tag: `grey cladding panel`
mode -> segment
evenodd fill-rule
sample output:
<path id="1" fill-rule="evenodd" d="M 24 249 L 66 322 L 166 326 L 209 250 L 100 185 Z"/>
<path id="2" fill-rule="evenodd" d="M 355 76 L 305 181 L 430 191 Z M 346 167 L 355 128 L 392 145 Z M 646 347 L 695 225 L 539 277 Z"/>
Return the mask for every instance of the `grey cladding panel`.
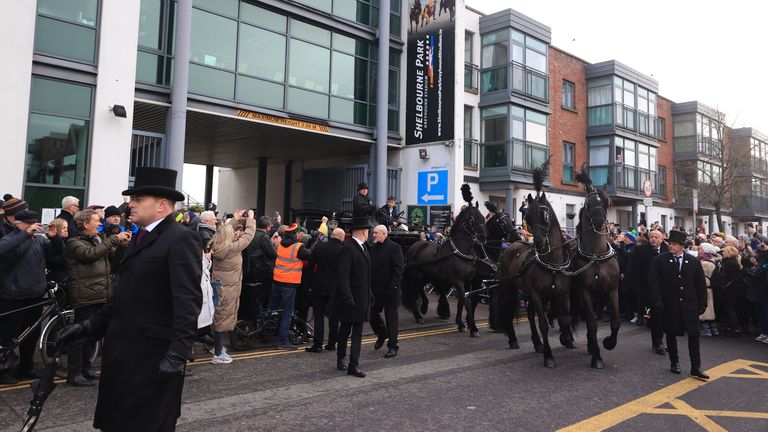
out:
<path id="1" fill-rule="evenodd" d="M 587 79 L 611 75 L 616 75 L 629 80 L 655 93 L 658 93 L 658 81 L 647 75 L 643 74 L 638 71 L 615 60 L 612 60 L 585 66 L 585 75 Z"/>
<path id="2" fill-rule="evenodd" d="M 483 34 L 511 27 L 525 33 L 542 41 L 547 44 L 551 44 L 551 28 L 512 9 L 508 9 L 489 15 L 480 18 L 480 33 Z"/>

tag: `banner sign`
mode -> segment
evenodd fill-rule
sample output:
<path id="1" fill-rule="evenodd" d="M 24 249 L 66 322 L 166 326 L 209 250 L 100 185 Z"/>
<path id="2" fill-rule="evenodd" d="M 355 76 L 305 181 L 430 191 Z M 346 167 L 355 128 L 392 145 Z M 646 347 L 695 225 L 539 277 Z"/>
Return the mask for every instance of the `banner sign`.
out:
<path id="1" fill-rule="evenodd" d="M 451 225 L 450 214 L 451 216 L 451 206 L 448 205 L 444 206 L 429 206 L 430 221 L 430 225 L 436 227 L 438 231 L 444 231 L 446 227 Z"/>
<path id="2" fill-rule="evenodd" d="M 410 145 L 454 139 L 454 83 L 456 78 L 455 63 L 455 0 L 408 0 L 408 15 L 409 19 L 407 51 L 406 128 L 406 144 Z"/>

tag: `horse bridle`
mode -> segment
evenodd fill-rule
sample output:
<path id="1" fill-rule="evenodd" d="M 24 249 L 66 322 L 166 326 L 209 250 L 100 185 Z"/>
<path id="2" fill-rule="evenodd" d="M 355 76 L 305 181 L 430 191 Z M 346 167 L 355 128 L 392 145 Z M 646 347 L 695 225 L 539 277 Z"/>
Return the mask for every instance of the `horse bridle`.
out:
<path id="1" fill-rule="evenodd" d="M 590 202 L 589 198 L 594 195 L 597 201 L 601 203 L 601 198 L 599 193 L 596 189 L 592 189 L 588 194 L 585 200 L 585 210 L 584 212 L 589 223 L 589 226 L 592 231 L 599 234 L 603 234 L 607 233 L 607 212 L 605 207 L 601 205 L 597 208 L 602 212 L 603 222 L 600 227 L 596 227 L 591 214 L 592 208 L 591 210 Z"/>
<path id="2" fill-rule="evenodd" d="M 562 249 L 565 260 L 563 263 L 552 263 L 544 260 L 542 257 L 547 255 L 554 250 L 551 246 L 549 238 L 550 222 L 550 209 L 546 206 L 539 205 L 539 209 L 544 213 L 542 217 L 544 221 L 545 233 L 542 237 L 543 237 L 546 247 L 546 251 L 541 253 L 534 243 L 534 259 L 541 265 L 551 271 L 556 272 L 563 272 L 570 266 L 571 260 L 569 252 L 568 254 L 568 249 L 561 246 L 558 248 Z"/>

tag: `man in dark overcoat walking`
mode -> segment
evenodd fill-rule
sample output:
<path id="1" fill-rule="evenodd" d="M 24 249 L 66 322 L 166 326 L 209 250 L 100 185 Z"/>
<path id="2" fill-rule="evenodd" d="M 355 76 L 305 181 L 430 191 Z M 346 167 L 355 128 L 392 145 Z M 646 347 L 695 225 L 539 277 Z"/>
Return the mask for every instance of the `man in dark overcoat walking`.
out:
<path id="1" fill-rule="evenodd" d="M 371 266 L 367 243 L 370 225 L 367 217 L 352 217 L 352 238 L 342 247 L 338 267 L 336 288 L 333 294 L 333 316 L 340 322 L 339 337 L 337 352 L 337 370 L 347 370 L 348 375 L 362 378 L 366 376 L 358 367 L 361 348 L 363 323 L 368 321 L 372 302 L 371 281 Z M 350 357 L 348 366 L 344 364 L 347 348 L 347 343 L 351 333 Z"/>
<path id="2" fill-rule="evenodd" d="M 686 233 L 672 230 L 669 235 L 669 251 L 654 258 L 651 264 L 649 279 L 649 286 L 651 290 L 651 300 L 656 310 L 661 312 L 671 364 L 671 371 L 676 374 L 681 374 L 676 337 L 688 333 L 688 347 L 691 364 L 691 376 L 705 380 L 709 378 L 701 369 L 699 335 L 699 316 L 707 309 L 707 301 L 705 275 L 699 259 L 684 252 Z"/>
<path id="3" fill-rule="evenodd" d="M 345 234 L 344 229 L 336 228 L 332 232 L 327 242 L 319 244 L 313 251 L 310 261 L 310 268 L 313 272 L 311 300 L 313 309 L 314 323 L 314 341 L 311 347 L 307 347 L 305 351 L 318 353 L 322 352 L 325 333 L 325 316 L 329 317 L 328 343 L 325 348 L 330 351 L 335 350 L 338 334 L 338 321 L 331 317 L 329 307 L 330 298 L 335 289 L 337 282 L 337 275 L 339 258 L 343 245 Z"/>
<path id="4" fill-rule="evenodd" d="M 113 297 L 90 319 L 66 328 L 59 334 L 64 343 L 88 337 L 97 338 L 104 337 L 101 374 L 94 423 L 94 427 L 108 431 L 173 431 L 179 416 L 186 361 L 193 360 L 193 348 L 202 301 L 201 280 L 201 251 L 196 233 L 175 222 L 172 216 L 176 202 L 185 198 L 175 187 L 177 171 L 159 168 L 137 167 L 134 187 L 122 192 L 130 198 L 131 220 L 143 228 L 132 240 L 126 252 L 120 272 L 119 285 Z"/>
<path id="5" fill-rule="evenodd" d="M 656 229 L 649 232 L 649 240 L 648 244 L 636 248 L 629 258 L 624 278 L 630 285 L 630 295 L 635 295 L 637 299 L 637 309 L 635 313 L 641 312 L 646 307 L 651 306 L 649 326 L 651 330 L 652 349 L 659 355 L 666 355 L 666 349 L 663 344 L 663 332 L 661 319 L 656 318 L 661 314 L 653 310 L 653 304 L 650 300 L 651 294 L 648 276 L 652 260 L 660 254 L 667 252 L 667 245 L 663 243 L 663 234 Z M 635 319 L 642 320 L 642 315 L 635 315 Z"/>
<path id="6" fill-rule="evenodd" d="M 396 243 L 389 239 L 387 227 L 383 225 L 377 225 L 373 230 L 374 244 L 370 250 L 372 266 L 372 289 L 374 300 L 371 311 L 370 324 L 378 338 L 373 347 L 377 350 L 381 348 L 386 340 L 388 350 L 384 357 L 389 358 L 398 355 L 398 336 L 399 326 L 398 308 L 401 296 L 401 283 L 404 270 L 404 259 L 402 248 Z M 379 314 L 384 311 L 386 325 Z"/>

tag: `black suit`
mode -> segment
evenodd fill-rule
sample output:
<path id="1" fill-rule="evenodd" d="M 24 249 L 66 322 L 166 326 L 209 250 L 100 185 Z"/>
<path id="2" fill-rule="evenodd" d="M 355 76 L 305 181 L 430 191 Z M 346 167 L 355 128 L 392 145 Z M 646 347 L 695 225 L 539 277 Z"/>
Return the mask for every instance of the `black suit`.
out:
<path id="1" fill-rule="evenodd" d="M 358 192 L 353 199 L 353 217 L 368 217 L 372 221 L 376 220 L 374 218 L 376 210 L 376 207 L 369 198 L 368 195 L 360 195 Z"/>
<path id="2" fill-rule="evenodd" d="M 630 282 L 630 292 L 636 296 L 637 300 L 637 306 L 640 310 L 642 317 L 642 308 L 649 306 L 653 307 L 651 291 L 648 280 L 652 260 L 660 253 L 650 243 L 637 248 L 630 256 L 628 261 L 624 279 Z M 652 307 L 650 323 L 652 342 L 653 348 L 663 346 L 663 337 L 662 320 L 658 311 L 654 311 Z M 663 243 L 660 246 L 660 252 L 663 253 L 667 252 L 667 245 Z"/>
<path id="3" fill-rule="evenodd" d="M 399 213 L 396 207 L 391 208 L 386 204 L 380 208 L 380 215 L 378 219 L 379 223 L 389 227 L 399 220 L 398 219 Z"/>
<path id="4" fill-rule="evenodd" d="M 346 355 L 346 344 L 351 332 L 351 343 L 349 369 L 356 369 L 359 361 L 362 338 L 362 331 L 363 323 L 369 320 L 370 308 L 372 301 L 370 259 L 368 253 L 353 237 L 342 247 L 339 259 L 336 288 L 332 296 L 333 310 L 333 315 L 340 323 L 337 357 L 341 361 Z"/>
<path id="5" fill-rule="evenodd" d="M 337 283 L 337 274 L 339 257 L 343 246 L 341 241 L 332 237 L 327 242 L 319 244 L 313 249 L 309 267 L 314 273 L 312 279 L 312 292 L 311 296 L 314 320 L 314 346 L 322 345 L 324 337 L 324 326 L 325 316 L 329 317 L 329 326 L 328 345 L 334 346 L 338 338 L 338 321 L 329 316 L 329 301 Z"/>
<path id="6" fill-rule="evenodd" d="M 158 373 L 158 365 L 168 352 L 192 361 L 198 316 L 202 305 L 200 251 L 198 235 L 174 221 L 170 215 L 151 231 L 144 234 L 138 245 L 138 235 L 134 237 L 127 251 L 121 268 L 119 285 L 110 301 L 90 320 L 93 337 L 104 337 L 101 378 L 94 422 L 94 427 L 112 431 L 129 430 L 173 431 L 180 412 L 183 377 L 161 378 Z"/>
<path id="7" fill-rule="evenodd" d="M 689 351 L 692 369 L 700 369 L 699 338 L 699 315 L 707 306 L 706 284 L 704 272 L 699 259 L 688 254 L 682 254 L 682 268 L 680 268 L 678 261 L 669 251 L 656 257 L 652 262 L 649 274 L 649 286 L 651 290 L 651 300 L 656 307 L 662 309 L 663 325 L 664 331 L 667 335 L 667 343 L 671 362 L 678 362 L 676 337 L 687 333 L 689 340 Z"/>
<path id="8" fill-rule="evenodd" d="M 370 250 L 371 259 L 372 289 L 374 301 L 371 311 L 370 323 L 373 330 L 379 338 L 388 338 L 387 346 L 391 349 L 398 349 L 397 339 L 398 335 L 398 308 L 401 296 L 401 283 L 404 270 L 404 259 L 402 247 L 388 238 L 382 243 L 375 243 Z M 386 326 L 380 315 L 383 308 L 385 314 Z"/>

